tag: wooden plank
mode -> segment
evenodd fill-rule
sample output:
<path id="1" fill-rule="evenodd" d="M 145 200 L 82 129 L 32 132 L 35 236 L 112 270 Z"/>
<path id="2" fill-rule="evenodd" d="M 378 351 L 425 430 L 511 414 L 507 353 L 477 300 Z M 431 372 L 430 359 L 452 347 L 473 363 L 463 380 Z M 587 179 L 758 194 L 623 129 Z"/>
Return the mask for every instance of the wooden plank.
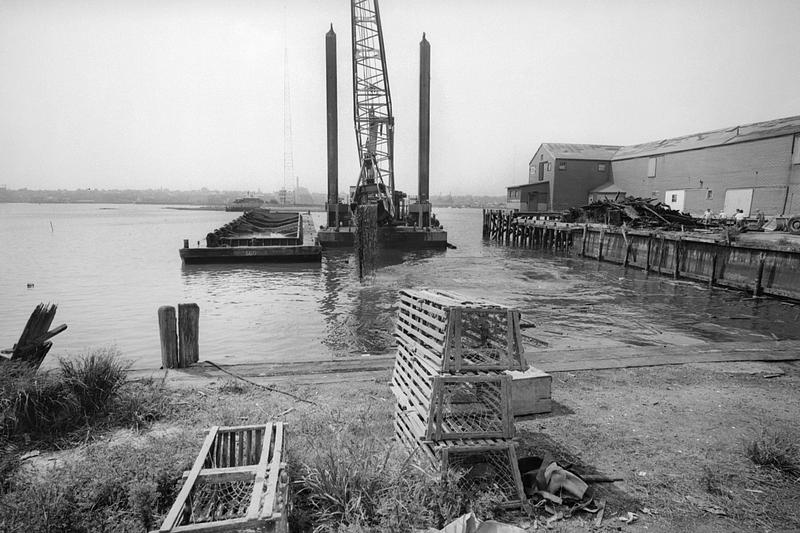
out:
<path id="1" fill-rule="evenodd" d="M 208 453 L 217 436 L 218 427 L 214 426 L 210 430 L 204 442 L 189 474 L 174 503 L 164 520 L 159 531 L 164 532 L 168 532 L 177 525 L 177 522 L 200 472 L 202 470 Z"/>
<path id="2" fill-rule="evenodd" d="M 259 515 L 259 510 L 266 480 L 266 472 L 270 459 L 269 454 L 273 428 L 273 423 L 269 422 L 265 426 L 264 436 L 261 445 L 261 456 L 258 465 L 251 497 L 251 501 L 246 514 L 246 518 L 250 520 L 256 519 Z"/>
<path id="3" fill-rule="evenodd" d="M 448 368 L 447 370 L 457 373 L 462 370 L 462 309 L 459 307 L 453 309 L 450 315 L 450 320 L 453 325 L 453 329 L 452 340 L 445 346 L 445 350 L 443 354 L 444 359 L 449 367 L 451 356 L 447 353 L 451 343 L 454 344 L 454 351 L 452 357 L 454 364 L 452 368 Z"/>
<path id="4" fill-rule="evenodd" d="M 275 504 L 275 498 L 277 494 L 277 488 L 282 464 L 284 431 L 284 426 L 283 422 L 275 422 L 275 439 L 268 477 L 268 486 L 264 500 L 264 504 L 260 516 L 262 520 L 270 518 L 273 516 Z"/>

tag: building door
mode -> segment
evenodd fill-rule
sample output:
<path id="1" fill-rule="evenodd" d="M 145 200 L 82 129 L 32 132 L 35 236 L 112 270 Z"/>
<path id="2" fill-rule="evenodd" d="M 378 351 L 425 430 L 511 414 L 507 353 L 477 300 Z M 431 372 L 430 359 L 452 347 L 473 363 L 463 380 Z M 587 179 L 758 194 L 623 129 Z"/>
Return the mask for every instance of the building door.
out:
<path id="1" fill-rule="evenodd" d="M 740 209 L 744 212 L 745 216 L 750 216 L 750 212 L 752 203 L 753 191 L 752 187 L 747 189 L 728 189 L 725 194 L 724 211 L 728 217 L 732 217 L 735 213 L 736 209 Z"/>
<path id="2" fill-rule="evenodd" d="M 665 203 L 672 209 L 681 212 L 684 210 L 685 196 L 685 190 L 669 190 L 665 192 Z"/>

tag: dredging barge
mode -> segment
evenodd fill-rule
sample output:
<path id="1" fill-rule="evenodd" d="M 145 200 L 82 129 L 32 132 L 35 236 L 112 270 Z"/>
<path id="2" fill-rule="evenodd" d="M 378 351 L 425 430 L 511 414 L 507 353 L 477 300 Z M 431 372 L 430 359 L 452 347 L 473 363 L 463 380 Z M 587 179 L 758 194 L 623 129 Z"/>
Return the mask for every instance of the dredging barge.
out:
<path id="1" fill-rule="evenodd" d="M 321 262 L 321 247 L 315 243 L 314 227 L 310 215 L 297 212 L 275 212 L 261 208 L 249 211 L 207 235 L 205 247 L 190 248 L 188 239 L 184 239 L 184 246 L 180 251 L 180 256 L 185 264 L 222 263 Z"/>

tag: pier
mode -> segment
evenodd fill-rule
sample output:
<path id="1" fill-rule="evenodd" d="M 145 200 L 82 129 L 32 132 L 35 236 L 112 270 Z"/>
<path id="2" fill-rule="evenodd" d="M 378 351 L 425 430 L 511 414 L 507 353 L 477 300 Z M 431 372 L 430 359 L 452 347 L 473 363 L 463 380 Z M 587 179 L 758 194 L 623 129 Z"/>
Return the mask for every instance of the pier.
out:
<path id="1" fill-rule="evenodd" d="M 683 232 L 636 229 L 599 224 L 563 223 L 553 220 L 553 215 L 520 215 L 510 210 L 483 210 L 483 237 L 511 246 L 534 249 L 549 249 L 600 261 L 605 261 L 673 277 L 693 280 L 715 286 L 747 291 L 754 296 L 770 296 L 800 300 L 800 237 L 784 233 L 744 233 L 734 236 L 724 229 L 721 233 L 699 232 Z"/>

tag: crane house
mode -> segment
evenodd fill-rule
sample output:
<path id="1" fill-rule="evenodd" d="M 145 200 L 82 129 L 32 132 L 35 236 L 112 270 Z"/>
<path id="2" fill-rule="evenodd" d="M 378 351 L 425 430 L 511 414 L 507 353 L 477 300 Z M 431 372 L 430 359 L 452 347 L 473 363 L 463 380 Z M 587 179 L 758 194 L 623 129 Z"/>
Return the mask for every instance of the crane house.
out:
<path id="1" fill-rule="evenodd" d="M 708 209 L 716 213 L 723 211 L 730 214 L 741 208 L 748 217 L 758 209 L 766 215 L 800 213 L 800 115 L 629 146 L 616 147 L 600 145 L 544 143 L 530 161 L 528 183 L 508 187 L 508 207 L 524 212 L 562 211 L 567 208 L 625 194 L 636 197 L 654 198 L 667 204 L 673 209 L 698 216 Z"/>

